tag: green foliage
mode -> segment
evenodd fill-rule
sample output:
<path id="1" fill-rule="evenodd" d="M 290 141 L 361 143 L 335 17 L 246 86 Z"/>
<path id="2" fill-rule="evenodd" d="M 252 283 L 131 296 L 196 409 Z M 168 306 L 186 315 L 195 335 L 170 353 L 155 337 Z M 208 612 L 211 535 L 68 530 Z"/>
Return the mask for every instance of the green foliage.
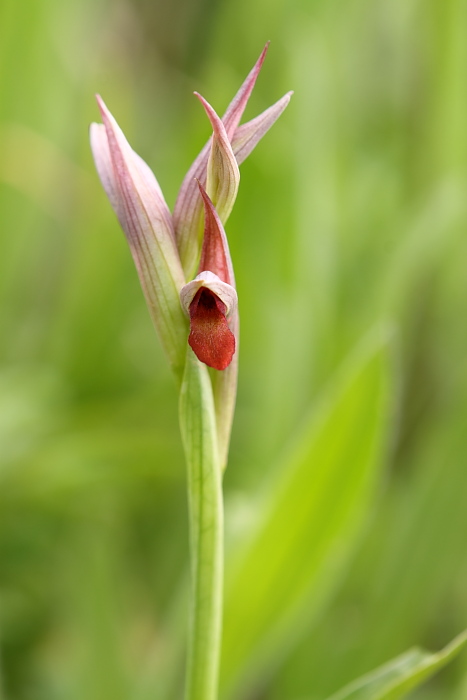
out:
<path id="1" fill-rule="evenodd" d="M 438 653 L 432 654 L 417 648 L 409 651 L 373 672 L 354 682 L 328 700 L 396 700 L 404 696 L 448 663 L 467 644 L 467 633 L 462 633 L 444 649 Z"/>
<path id="2" fill-rule="evenodd" d="M 467 626 L 466 507 L 467 326 L 465 319 L 467 239 L 467 90 L 467 0 L 224 0 L 220 2 L 108 0 L 3 0 L 0 6 L 0 674 L 5 700 L 176 700 L 183 692 L 188 566 L 186 478 L 177 420 L 177 392 L 151 325 L 125 241 L 97 179 L 89 150 L 88 124 L 99 117 L 93 95 L 100 91 L 134 148 L 152 165 L 171 206 L 186 170 L 208 136 L 206 118 L 191 91 L 198 88 L 221 113 L 268 39 L 272 45 L 245 118 L 250 118 L 292 88 L 296 92 L 287 111 L 241 168 L 240 195 L 227 227 L 237 277 L 241 323 L 239 398 L 229 466 L 225 474 L 228 575 L 222 698 L 241 700 L 322 700 L 413 646 L 440 648 Z M 464 700 L 467 686 L 466 653 L 413 694 L 417 700 Z M 356 359 L 353 354 L 371 328 L 387 323 L 396 329 L 390 373 L 383 352 Z M 386 436 L 393 436 L 384 472 L 381 468 Z M 321 529 L 325 509 L 332 516 Z"/>
<path id="3" fill-rule="evenodd" d="M 244 542 L 227 572 L 223 649 L 223 683 L 228 688 L 245 673 L 255 676 L 283 651 L 317 612 L 333 591 L 367 514 L 385 452 L 389 409 L 389 381 L 385 348 L 373 341 L 352 358 L 308 418 L 289 452 L 270 475 L 259 496 L 251 505 L 255 520 L 244 534 Z"/>

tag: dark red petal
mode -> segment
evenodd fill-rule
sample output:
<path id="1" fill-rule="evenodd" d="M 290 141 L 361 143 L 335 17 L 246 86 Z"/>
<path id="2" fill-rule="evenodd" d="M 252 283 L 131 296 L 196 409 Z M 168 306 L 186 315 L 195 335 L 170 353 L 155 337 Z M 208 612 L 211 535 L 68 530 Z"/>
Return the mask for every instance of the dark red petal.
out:
<path id="1" fill-rule="evenodd" d="M 225 370 L 231 362 L 235 351 L 235 337 L 229 327 L 225 314 L 225 304 L 210 290 L 201 286 L 190 305 L 190 322 L 191 330 L 188 341 L 191 347 L 200 361 L 213 368 L 219 370 Z"/>
<path id="2" fill-rule="evenodd" d="M 205 221 L 203 242 L 199 267 L 199 272 L 210 271 L 216 274 L 222 281 L 235 287 L 235 282 L 228 244 L 225 232 L 216 210 L 212 202 L 201 183 L 198 181 L 199 190 L 203 199 L 205 212 Z"/>

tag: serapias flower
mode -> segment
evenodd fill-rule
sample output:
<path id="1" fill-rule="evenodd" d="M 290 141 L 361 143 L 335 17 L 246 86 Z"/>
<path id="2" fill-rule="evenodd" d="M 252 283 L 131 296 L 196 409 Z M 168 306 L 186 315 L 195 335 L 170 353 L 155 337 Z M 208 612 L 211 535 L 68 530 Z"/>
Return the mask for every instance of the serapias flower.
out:
<path id="1" fill-rule="evenodd" d="M 239 318 L 232 262 L 223 226 L 232 210 L 238 190 L 240 175 L 238 167 L 282 113 L 290 100 L 291 91 L 261 114 L 243 125 L 239 124 L 267 52 L 267 45 L 221 119 L 205 99 L 197 94 L 212 125 L 213 134 L 192 165 L 184 179 L 171 215 L 157 180 L 148 165 L 132 150 L 120 128 L 101 98 L 97 97 L 103 124 L 91 124 L 91 147 L 100 179 L 127 238 L 151 316 L 169 361 L 177 377 L 181 380 L 189 346 L 200 361 L 217 370 L 212 377 L 220 458 L 221 465 L 225 467 L 235 403 L 238 367 Z M 202 223 L 203 204 L 205 215 L 203 228 Z"/>
<path id="2" fill-rule="evenodd" d="M 203 245 L 199 267 L 200 271 L 194 280 L 183 287 L 180 293 L 181 304 L 190 319 L 190 333 L 188 341 L 198 358 L 207 365 L 218 370 L 225 370 L 230 364 L 236 349 L 235 325 L 233 331 L 229 324 L 229 319 L 234 319 L 237 313 L 237 296 L 227 240 L 219 217 L 213 204 L 201 184 L 198 184 L 205 205 L 205 221 Z"/>
<path id="3" fill-rule="evenodd" d="M 238 324 L 237 299 L 231 259 L 223 227 L 234 205 L 240 178 L 238 167 L 280 115 L 290 100 L 290 92 L 259 116 L 243 125 L 239 123 L 266 55 L 267 45 L 221 120 L 205 99 L 196 93 L 203 105 L 213 128 L 213 135 L 192 165 L 182 184 L 172 217 L 156 178 L 148 166 L 131 148 L 118 125 L 101 98 L 97 97 L 103 124 L 91 124 L 91 145 L 98 174 L 127 238 L 151 315 L 170 363 L 179 376 L 183 370 L 187 340 L 200 361 L 220 371 L 229 367 L 238 352 Z M 186 278 L 191 279 L 198 267 L 198 275 L 186 284 Z M 202 226 L 203 202 L 205 214 L 204 230 Z M 187 316 L 190 322 L 190 332 L 188 336 Z"/>

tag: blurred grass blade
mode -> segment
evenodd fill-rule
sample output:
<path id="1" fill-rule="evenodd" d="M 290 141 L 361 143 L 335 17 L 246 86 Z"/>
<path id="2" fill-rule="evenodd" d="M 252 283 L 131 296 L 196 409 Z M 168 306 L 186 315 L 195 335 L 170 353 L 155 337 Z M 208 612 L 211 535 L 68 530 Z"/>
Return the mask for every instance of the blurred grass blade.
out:
<path id="1" fill-rule="evenodd" d="M 458 636 L 440 652 L 434 654 L 417 648 L 410 650 L 372 672 L 353 682 L 337 693 L 328 700 L 396 700 L 403 697 L 412 690 L 425 681 L 453 659 L 467 644 L 467 631 Z"/>
<path id="2" fill-rule="evenodd" d="M 377 339 L 372 335 L 350 359 L 304 425 L 304 430 L 292 449 L 283 461 L 253 510 L 257 516 L 255 524 L 249 531 L 248 540 L 233 559 L 226 581 L 223 653 L 221 688 L 229 693 L 247 678 L 266 670 L 276 658 L 279 649 L 285 650 L 337 584 L 341 567 L 347 560 L 368 509 L 385 452 L 390 404 L 388 386 L 387 337 Z"/>

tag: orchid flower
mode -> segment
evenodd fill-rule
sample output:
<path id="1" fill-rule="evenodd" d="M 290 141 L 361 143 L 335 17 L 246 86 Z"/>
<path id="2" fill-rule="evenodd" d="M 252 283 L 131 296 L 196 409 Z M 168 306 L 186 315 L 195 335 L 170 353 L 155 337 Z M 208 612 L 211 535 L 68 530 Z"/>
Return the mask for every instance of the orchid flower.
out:
<path id="1" fill-rule="evenodd" d="M 203 231 L 200 225 L 203 204 L 211 208 L 200 189 L 205 188 L 217 212 L 217 218 L 221 226 L 226 222 L 234 204 L 239 184 L 238 165 L 245 159 L 287 106 L 291 93 L 286 94 L 281 100 L 254 119 L 239 127 L 239 123 L 263 63 L 268 46 L 266 45 L 257 62 L 246 79 L 221 120 L 207 102 L 196 93 L 205 108 L 213 128 L 213 136 L 193 163 L 182 184 L 172 217 L 156 179 L 151 170 L 131 148 L 115 120 L 99 96 L 98 101 L 104 124 L 91 124 L 91 145 L 99 177 L 127 237 L 151 314 L 170 362 L 176 371 L 184 365 L 185 323 L 182 319 L 178 296 L 185 282 L 185 275 L 191 276 L 200 258 Z M 228 246 L 223 247 L 231 270 L 232 266 Z M 212 259 L 212 254 L 205 247 L 204 259 Z M 210 235 L 211 244 L 215 245 L 215 238 Z"/>
<path id="2" fill-rule="evenodd" d="M 194 280 L 183 287 L 180 294 L 182 306 L 190 318 L 191 330 L 188 342 L 199 359 L 209 366 L 219 370 L 225 370 L 231 363 L 236 347 L 236 338 L 230 327 L 227 319 L 237 314 L 237 295 L 234 284 L 233 271 L 229 254 L 227 240 L 218 213 L 203 187 L 198 183 L 205 207 L 205 228 L 200 265 L 200 272 Z"/>
<path id="3" fill-rule="evenodd" d="M 173 370 L 180 381 L 180 424 L 188 470 L 188 489 L 192 583 L 191 619 L 187 659 L 186 700 L 216 700 L 220 650 L 222 610 L 223 531 L 222 471 L 226 464 L 236 397 L 239 331 L 238 304 L 233 267 L 224 226 L 234 206 L 240 180 L 239 166 L 284 110 L 290 99 L 290 92 L 257 117 L 239 127 L 240 121 L 266 55 L 267 45 L 221 119 L 205 99 L 195 92 L 209 119 L 213 133 L 184 178 L 172 216 L 157 181 L 147 164 L 132 150 L 120 128 L 101 98 L 97 97 L 103 123 L 91 125 L 91 145 L 99 177 L 127 238 L 151 316 Z"/>
<path id="4" fill-rule="evenodd" d="M 214 379 L 220 450 L 226 460 L 237 382 L 238 328 L 237 300 L 231 259 L 223 226 L 227 220 L 236 199 L 240 177 L 238 168 L 285 109 L 292 93 L 288 93 L 257 117 L 238 126 L 263 63 L 268 47 L 268 43 L 221 119 L 205 99 L 195 92 L 204 107 L 213 129 L 213 135 L 193 163 L 183 181 L 172 216 L 156 178 L 148 166 L 132 149 L 118 125 L 101 98 L 97 97 L 103 124 L 91 124 L 91 146 L 99 177 L 127 238 L 150 313 L 170 363 L 177 376 L 181 378 L 185 362 L 187 339 L 199 360 L 226 375 Z M 205 212 L 205 224 L 203 230 L 202 219 L 203 204 Z M 191 321 L 189 337 L 186 316 Z M 199 274 L 192 280 L 197 266 Z"/>

